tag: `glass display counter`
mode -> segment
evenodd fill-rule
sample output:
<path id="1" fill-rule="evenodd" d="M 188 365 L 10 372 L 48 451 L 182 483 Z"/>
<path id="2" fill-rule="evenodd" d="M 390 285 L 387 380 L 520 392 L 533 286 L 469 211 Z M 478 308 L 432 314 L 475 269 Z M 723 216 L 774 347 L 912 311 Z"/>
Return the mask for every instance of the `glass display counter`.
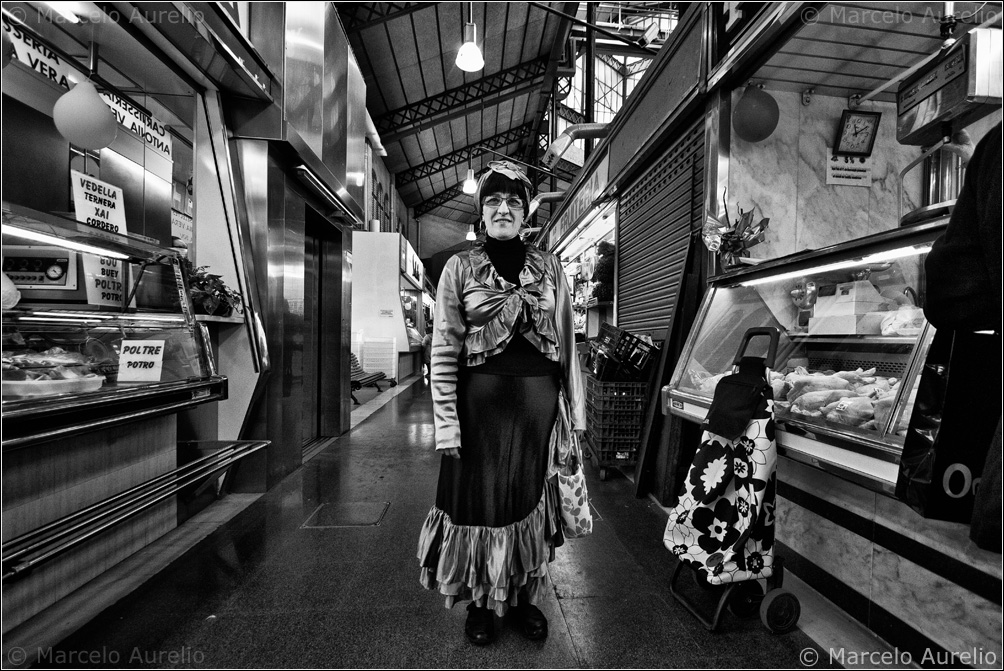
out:
<path id="1" fill-rule="evenodd" d="M 703 422 L 719 379 L 732 372 L 732 362 L 745 332 L 751 327 L 772 326 L 782 331 L 774 370 L 769 371 L 781 453 L 833 472 L 876 490 L 893 493 L 903 441 L 916 396 L 916 386 L 934 331 L 924 318 L 924 260 L 934 239 L 943 232 L 947 220 L 918 227 L 886 232 L 827 249 L 809 252 L 713 277 L 696 323 L 668 386 L 663 389 L 664 412 Z M 763 356 L 767 339 L 754 339 L 746 354 Z"/>
<path id="2" fill-rule="evenodd" d="M 206 330 L 193 316 L 184 271 L 175 253 L 137 237 L 121 235 L 5 203 L 3 207 L 3 270 L 5 277 L 2 341 L 3 378 L 2 382 L 3 448 L 14 447 L 171 412 L 226 397 L 226 379 L 216 374 Z"/>

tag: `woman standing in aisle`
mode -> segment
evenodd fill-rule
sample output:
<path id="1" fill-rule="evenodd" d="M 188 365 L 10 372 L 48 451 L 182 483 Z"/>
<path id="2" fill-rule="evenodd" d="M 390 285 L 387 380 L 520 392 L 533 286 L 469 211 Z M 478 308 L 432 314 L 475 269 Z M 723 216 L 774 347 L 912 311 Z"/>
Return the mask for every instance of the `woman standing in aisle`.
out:
<path id="1" fill-rule="evenodd" d="M 531 184 L 521 169 L 509 161 L 495 161 L 481 178 L 475 195 L 486 236 L 471 249 L 449 258 L 438 285 L 432 349 L 432 384 L 437 448 L 442 454 L 436 501 L 423 526 L 418 549 L 422 586 L 445 594 L 447 607 L 469 599 L 465 633 L 471 642 L 482 646 L 494 640 L 494 618 L 513 606 L 521 631 L 532 640 L 547 636 L 547 622 L 538 607 L 551 585 L 547 565 L 563 541 L 556 471 L 572 430 L 585 429 L 582 384 L 575 350 L 571 299 L 560 263 L 555 256 L 523 242 L 519 235 L 530 198 Z"/>

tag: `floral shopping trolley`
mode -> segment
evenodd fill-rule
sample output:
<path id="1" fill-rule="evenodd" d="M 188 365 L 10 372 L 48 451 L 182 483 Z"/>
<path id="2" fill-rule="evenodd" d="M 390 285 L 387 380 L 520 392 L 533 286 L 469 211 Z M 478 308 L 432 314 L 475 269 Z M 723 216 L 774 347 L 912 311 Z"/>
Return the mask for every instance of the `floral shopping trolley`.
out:
<path id="1" fill-rule="evenodd" d="M 670 593 L 710 630 L 715 630 L 725 604 L 738 617 L 749 617 L 758 612 L 765 626 L 773 633 L 783 633 L 793 629 L 800 615 L 800 605 L 795 595 L 781 589 L 783 578 L 783 559 L 774 556 L 774 517 L 777 452 L 774 431 L 772 392 L 765 369 L 773 367 L 780 335 L 776 327 L 752 328 L 746 332 L 734 360 L 734 372 L 719 381 L 703 429 L 702 440 L 688 472 L 683 495 L 670 514 L 663 541 L 679 560 L 670 582 Z M 689 566 L 701 586 L 724 586 L 711 619 L 707 618 L 676 586 L 683 566 Z M 766 358 L 743 356 L 751 338 L 764 335 L 771 339 Z"/>

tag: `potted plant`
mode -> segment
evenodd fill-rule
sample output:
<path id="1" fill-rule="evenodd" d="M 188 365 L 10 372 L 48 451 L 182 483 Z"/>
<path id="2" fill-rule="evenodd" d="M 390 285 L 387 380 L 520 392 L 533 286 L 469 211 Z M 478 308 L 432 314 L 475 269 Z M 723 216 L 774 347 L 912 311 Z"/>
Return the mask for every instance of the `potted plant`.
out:
<path id="1" fill-rule="evenodd" d="M 241 294 L 227 285 L 220 275 L 213 274 L 208 272 L 208 266 L 195 267 L 189 259 L 182 257 L 182 264 L 186 267 L 189 283 L 189 294 L 196 313 L 220 316 L 229 316 L 235 312 L 239 314 L 243 311 Z"/>

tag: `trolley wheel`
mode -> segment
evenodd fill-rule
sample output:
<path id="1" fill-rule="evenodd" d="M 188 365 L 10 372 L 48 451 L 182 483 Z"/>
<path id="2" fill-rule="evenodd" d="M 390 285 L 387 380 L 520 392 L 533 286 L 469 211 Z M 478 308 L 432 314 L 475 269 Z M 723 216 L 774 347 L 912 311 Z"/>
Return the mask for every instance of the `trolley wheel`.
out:
<path id="1" fill-rule="evenodd" d="M 781 634 L 789 632 L 795 628 L 800 616 L 800 604 L 796 596 L 787 590 L 776 589 L 771 591 L 763 598 L 759 611 L 761 620 L 770 633 Z"/>
<path id="2" fill-rule="evenodd" d="M 748 619 L 754 617 L 761 605 L 761 602 L 764 598 L 763 592 L 758 582 L 751 580 L 736 584 L 729 598 L 728 607 L 730 612 L 737 617 L 741 619 Z"/>

